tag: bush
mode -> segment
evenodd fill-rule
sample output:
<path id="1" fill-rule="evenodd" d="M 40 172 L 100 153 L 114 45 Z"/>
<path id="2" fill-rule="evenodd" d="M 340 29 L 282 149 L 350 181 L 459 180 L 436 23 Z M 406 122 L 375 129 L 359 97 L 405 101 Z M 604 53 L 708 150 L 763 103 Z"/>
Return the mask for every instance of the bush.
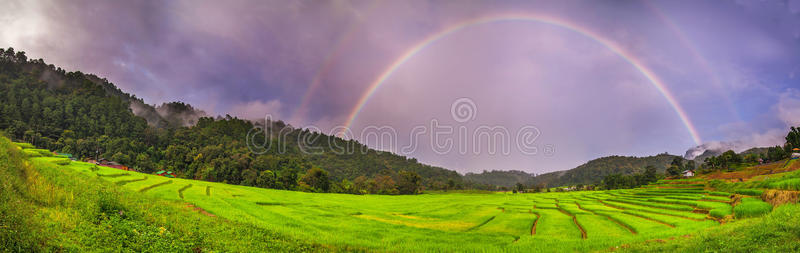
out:
<path id="1" fill-rule="evenodd" d="M 737 194 L 752 196 L 760 196 L 763 194 L 763 190 L 755 189 L 739 189 L 734 192 Z"/>
<path id="2" fill-rule="evenodd" d="M 738 218 L 757 217 L 768 213 L 772 210 L 772 206 L 768 203 L 756 198 L 744 198 L 740 204 L 734 207 L 734 213 L 737 219 Z"/>
<path id="3" fill-rule="evenodd" d="M 716 218 L 723 218 L 726 216 L 731 214 L 732 213 L 732 209 L 729 205 L 728 207 L 725 207 L 715 208 L 709 211 L 709 215 Z"/>

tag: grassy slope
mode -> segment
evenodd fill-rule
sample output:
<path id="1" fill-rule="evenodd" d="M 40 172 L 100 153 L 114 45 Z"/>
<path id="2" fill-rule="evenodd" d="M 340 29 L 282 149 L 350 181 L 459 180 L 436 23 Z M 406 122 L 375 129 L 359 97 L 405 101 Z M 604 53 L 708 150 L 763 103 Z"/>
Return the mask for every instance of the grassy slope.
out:
<path id="1" fill-rule="evenodd" d="M 307 245 L 250 224 L 205 216 L 176 201 L 170 201 L 125 190 L 97 177 L 85 177 L 72 170 L 64 170 L 51 163 L 37 160 L 46 158 L 34 158 L 34 162 L 24 159 L 20 150 L 5 138 L 0 137 L 0 219 L 0 251 L 23 252 L 52 251 L 174 252 L 205 251 L 308 251 L 322 248 L 318 245 Z"/>
<path id="2" fill-rule="evenodd" d="M 721 202 L 708 202 L 701 199 L 730 200 L 726 197 L 712 196 L 701 188 L 664 189 L 665 184 L 643 189 L 588 192 L 527 194 L 479 193 L 448 193 L 401 196 L 322 194 L 272 190 L 183 179 L 173 179 L 101 167 L 95 170 L 91 164 L 76 162 L 66 165 L 54 165 L 55 157 L 36 157 L 26 161 L 20 157 L 22 152 L 13 148 L 6 139 L 0 138 L 0 178 L 3 182 L 0 197 L 0 248 L 15 251 L 87 251 L 191 251 L 197 249 L 208 251 L 381 251 L 388 248 L 397 251 L 495 251 L 514 252 L 589 251 L 604 250 L 621 245 L 633 245 L 627 250 L 638 251 L 743 249 L 772 250 L 796 249 L 798 217 L 786 217 L 799 209 L 794 205 L 781 207 L 766 218 L 750 218 L 720 226 L 705 214 L 693 213 L 686 207 L 710 209 L 726 206 Z M 641 243 L 666 238 L 681 238 L 682 243 Z M 210 217 L 189 207 L 189 203 L 202 208 L 216 216 Z M 582 240 L 581 227 L 588 238 Z M 530 235 L 536 221 L 536 234 Z M 680 236 L 694 234 L 688 240 Z M 730 216 L 730 208 L 723 213 Z"/>
<path id="3" fill-rule="evenodd" d="M 104 180 L 112 181 L 133 192 L 145 191 L 147 195 L 172 200 L 189 202 L 218 216 L 272 230 L 301 240 L 318 242 L 338 248 L 361 247 L 371 250 L 391 249 L 402 251 L 433 251 L 445 249 L 468 251 L 583 251 L 600 249 L 631 242 L 686 234 L 717 224 L 709 220 L 701 221 L 706 216 L 688 212 L 661 210 L 652 210 L 645 206 L 637 207 L 643 210 L 670 212 L 698 218 L 700 221 L 650 213 L 641 214 L 670 221 L 676 228 L 665 227 L 659 223 L 631 215 L 621 215 L 622 219 L 634 219 L 641 230 L 639 234 L 634 234 L 607 219 L 579 209 L 576 203 L 581 196 L 595 194 L 597 198 L 613 198 L 617 196 L 590 192 L 537 194 L 513 194 L 491 193 L 472 194 L 456 193 L 403 196 L 320 194 L 273 190 L 180 179 L 172 179 L 106 168 L 95 171 L 88 170 L 91 165 L 74 162 L 69 168 L 78 171 L 86 177 L 95 177 L 100 174 Z M 570 216 L 556 208 L 555 199 L 561 200 L 560 208 L 568 212 L 575 212 L 577 221 L 587 230 L 588 239 L 582 240 L 580 231 Z M 537 213 L 542 217 L 535 236 L 529 235 Z M 585 205 L 601 204 L 591 198 Z M 617 236 L 607 236 L 606 230 L 613 232 Z M 616 208 L 605 212 L 620 213 Z M 34 158 L 39 161 L 52 158 Z M 629 194 L 620 190 L 617 194 Z"/>
<path id="4" fill-rule="evenodd" d="M 800 204 L 788 204 L 777 207 L 770 215 L 762 217 L 742 220 L 707 230 L 688 238 L 677 238 L 669 241 L 640 243 L 621 247 L 622 251 L 629 252 L 749 252 L 800 252 Z"/>

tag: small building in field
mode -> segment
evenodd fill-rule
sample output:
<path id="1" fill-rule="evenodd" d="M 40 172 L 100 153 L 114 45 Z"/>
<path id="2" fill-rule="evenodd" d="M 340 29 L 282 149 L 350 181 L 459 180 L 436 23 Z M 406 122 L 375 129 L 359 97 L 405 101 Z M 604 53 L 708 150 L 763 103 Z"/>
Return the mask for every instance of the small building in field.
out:
<path id="1" fill-rule="evenodd" d="M 792 149 L 791 159 L 796 159 L 800 158 L 800 148 L 796 148 Z"/>
<path id="2" fill-rule="evenodd" d="M 685 177 L 693 177 L 695 175 L 694 171 L 690 170 L 686 170 L 682 172 L 682 175 Z"/>
<path id="3" fill-rule="evenodd" d="M 166 177 L 170 178 L 174 178 L 177 176 L 171 171 L 159 170 L 161 171 L 156 172 L 155 174 L 157 175 Z"/>

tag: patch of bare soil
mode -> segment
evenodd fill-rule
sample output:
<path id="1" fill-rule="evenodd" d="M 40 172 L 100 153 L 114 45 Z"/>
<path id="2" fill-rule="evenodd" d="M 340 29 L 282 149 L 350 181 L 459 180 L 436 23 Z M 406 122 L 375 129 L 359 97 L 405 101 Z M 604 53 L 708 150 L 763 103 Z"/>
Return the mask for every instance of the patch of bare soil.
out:
<path id="1" fill-rule="evenodd" d="M 215 215 L 210 213 L 203 209 L 199 207 L 195 206 L 192 204 L 187 203 L 187 208 L 192 209 L 204 215 L 211 217 L 216 217 Z"/>
<path id="2" fill-rule="evenodd" d="M 535 235 L 536 231 L 536 227 L 538 223 L 539 219 L 541 219 L 541 215 L 537 213 L 534 214 L 537 216 L 537 219 L 533 222 L 531 230 L 531 234 L 532 236 Z"/>

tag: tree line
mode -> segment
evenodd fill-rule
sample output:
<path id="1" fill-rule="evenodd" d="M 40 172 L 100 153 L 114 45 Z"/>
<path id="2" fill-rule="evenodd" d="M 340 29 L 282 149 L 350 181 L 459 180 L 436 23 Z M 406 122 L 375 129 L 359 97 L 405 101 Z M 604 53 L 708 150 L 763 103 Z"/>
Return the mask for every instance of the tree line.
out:
<path id="1" fill-rule="evenodd" d="M 248 132 L 259 124 L 227 115 L 223 116 L 198 118 L 194 125 L 181 126 L 182 119 L 163 118 L 164 124 L 148 124 L 148 120 L 133 114 L 131 102 L 147 106 L 147 110 L 156 111 L 140 99 L 123 92 L 105 79 L 79 72 L 68 72 L 41 59 L 31 60 L 23 53 L 9 48 L 0 50 L 0 129 L 13 139 L 31 143 L 38 147 L 71 154 L 75 157 L 86 159 L 104 158 L 121 163 L 142 172 L 148 173 L 160 170 L 172 170 L 178 177 L 275 189 L 362 194 L 414 194 L 426 189 L 441 190 L 471 188 L 473 184 L 464 181 L 457 172 L 420 163 L 415 159 L 370 149 L 361 143 L 293 127 L 280 121 L 270 122 L 268 126 L 286 134 L 286 138 L 269 138 L 286 149 L 280 151 L 272 150 L 262 154 L 255 154 L 248 149 L 246 142 Z M 331 150 L 332 143 L 341 146 L 350 146 L 367 152 L 338 153 Z M 194 110 L 191 106 L 179 102 L 162 105 L 174 110 Z M 309 147 L 321 149 L 320 154 L 308 154 L 300 149 Z M 315 140 L 301 145 L 297 140 Z"/>

